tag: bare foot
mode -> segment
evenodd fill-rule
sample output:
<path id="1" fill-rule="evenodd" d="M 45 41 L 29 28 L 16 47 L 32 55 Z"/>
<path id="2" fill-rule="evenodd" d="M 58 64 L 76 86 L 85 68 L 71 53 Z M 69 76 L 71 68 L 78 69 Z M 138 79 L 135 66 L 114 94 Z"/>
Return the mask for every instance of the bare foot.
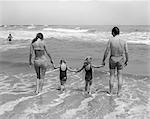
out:
<path id="1" fill-rule="evenodd" d="M 109 92 L 107 92 L 106 94 L 107 96 L 111 96 L 113 95 Z"/>
<path id="2" fill-rule="evenodd" d="M 120 97 L 120 93 L 118 91 L 117 93 L 117 97 Z"/>
<path id="3" fill-rule="evenodd" d="M 39 94 L 39 91 L 34 91 L 34 92 L 36 95 Z"/>

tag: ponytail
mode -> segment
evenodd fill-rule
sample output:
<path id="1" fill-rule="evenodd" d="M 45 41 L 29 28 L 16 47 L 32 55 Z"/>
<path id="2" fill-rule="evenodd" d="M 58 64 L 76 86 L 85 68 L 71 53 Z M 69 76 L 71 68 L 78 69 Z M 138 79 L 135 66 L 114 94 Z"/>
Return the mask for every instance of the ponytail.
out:
<path id="1" fill-rule="evenodd" d="M 37 40 L 39 37 L 42 41 L 43 39 L 43 34 L 42 33 L 38 33 L 34 39 L 32 41 L 33 44 L 36 40 L 37 42 Z"/>

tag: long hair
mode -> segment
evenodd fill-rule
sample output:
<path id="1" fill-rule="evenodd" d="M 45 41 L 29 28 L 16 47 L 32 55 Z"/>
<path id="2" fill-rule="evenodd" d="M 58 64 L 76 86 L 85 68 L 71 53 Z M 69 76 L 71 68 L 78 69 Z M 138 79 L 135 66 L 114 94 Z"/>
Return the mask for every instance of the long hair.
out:
<path id="1" fill-rule="evenodd" d="M 33 44 L 36 40 L 37 42 L 37 40 L 39 37 L 42 41 L 43 39 L 43 34 L 42 33 L 38 33 L 34 39 L 32 41 Z"/>

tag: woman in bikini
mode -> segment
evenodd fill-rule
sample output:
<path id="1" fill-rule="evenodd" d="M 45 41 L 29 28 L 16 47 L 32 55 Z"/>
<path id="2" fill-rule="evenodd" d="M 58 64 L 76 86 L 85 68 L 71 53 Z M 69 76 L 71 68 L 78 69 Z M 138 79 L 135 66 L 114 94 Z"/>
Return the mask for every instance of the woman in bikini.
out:
<path id="1" fill-rule="evenodd" d="M 54 67 L 52 59 L 46 48 L 45 43 L 44 45 L 44 41 L 43 34 L 42 33 L 38 33 L 34 39 L 33 39 L 31 44 L 30 47 L 29 63 L 29 65 L 32 65 L 32 61 L 31 61 L 33 53 L 33 51 L 35 55 L 34 62 L 34 66 L 37 76 L 36 86 L 36 90 L 35 93 L 38 94 L 40 90 L 41 91 L 42 91 L 44 76 L 45 78 L 45 73 L 48 66 L 48 61 L 46 57 L 46 53 L 49 58 L 51 63 L 52 63 L 53 67 Z"/>

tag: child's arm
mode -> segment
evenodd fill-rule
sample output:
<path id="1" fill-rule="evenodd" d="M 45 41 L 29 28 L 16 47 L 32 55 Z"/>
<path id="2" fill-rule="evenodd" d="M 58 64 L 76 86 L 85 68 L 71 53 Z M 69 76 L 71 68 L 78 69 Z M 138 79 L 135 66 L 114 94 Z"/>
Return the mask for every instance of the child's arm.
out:
<path id="1" fill-rule="evenodd" d="M 84 65 L 82 68 L 76 71 L 76 73 L 77 73 L 83 70 L 84 69 Z"/>
<path id="2" fill-rule="evenodd" d="M 61 67 L 59 66 L 55 67 L 54 65 L 54 69 L 57 69 Z"/>
<path id="3" fill-rule="evenodd" d="M 100 65 L 98 66 L 92 65 L 93 68 L 99 68 L 104 67 L 104 65 Z"/>
<path id="4" fill-rule="evenodd" d="M 77 72 L 77 70 L 74 70 L 69 67 L 67 67 L 68 71 L 73 72 Z"/>

